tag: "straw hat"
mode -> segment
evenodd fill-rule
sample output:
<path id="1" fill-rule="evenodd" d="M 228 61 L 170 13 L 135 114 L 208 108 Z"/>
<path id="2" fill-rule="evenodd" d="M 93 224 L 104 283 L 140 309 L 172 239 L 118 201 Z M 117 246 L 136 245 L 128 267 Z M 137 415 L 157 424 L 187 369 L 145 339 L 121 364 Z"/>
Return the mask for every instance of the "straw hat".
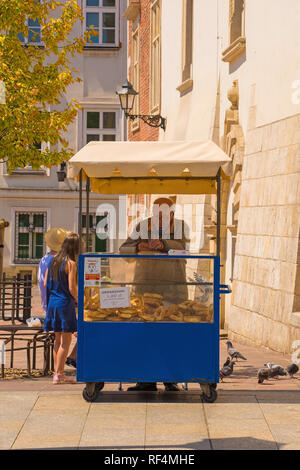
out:
<path id="1" fill-rule="evenodd" d="M 61 246 L 63 242 L 66 237 L 70 232 L 64 229 L 60 228 L 52 228 L 46 232 L 45 235 L 45 240 L 48 247 L 52 250 L 58 252 L 61 248 Z"/>

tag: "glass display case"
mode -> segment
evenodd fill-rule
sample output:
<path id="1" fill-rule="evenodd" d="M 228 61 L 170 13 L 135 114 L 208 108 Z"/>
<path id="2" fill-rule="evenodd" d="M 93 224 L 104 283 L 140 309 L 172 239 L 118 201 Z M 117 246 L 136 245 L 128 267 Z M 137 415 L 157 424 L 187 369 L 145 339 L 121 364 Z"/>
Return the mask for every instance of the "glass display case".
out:
<path id="1" fill-rule="evenodd" d="M 88 322 L 171 322 L 194 323 L 212 323 L 214 319 L 214 299 L 213 260 L 190 256 L 175 257 L 162 255 L 148 256 L 141 255 L 120 257 L 111 257 L 96 258 L 91 257 L 85 258 L 84 275 L 84 288 L 83 321 Z"/>

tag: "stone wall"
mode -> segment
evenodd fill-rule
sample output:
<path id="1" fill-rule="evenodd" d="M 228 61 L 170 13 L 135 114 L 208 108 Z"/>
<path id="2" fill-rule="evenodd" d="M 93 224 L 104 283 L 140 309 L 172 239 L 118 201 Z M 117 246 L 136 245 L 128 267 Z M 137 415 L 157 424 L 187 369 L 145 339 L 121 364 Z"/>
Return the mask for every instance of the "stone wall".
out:
<path id="1" fill-rule="evenodd" d="M 234 277 L 231 309 L 226 316 L 226 322 L 231 338 L 244 342 L 265 346 L 280 352 L 291 352 L 293 340 L 300 340 L 300 255 L 299 238 L 300 216 L 300 114 L 262 127 L 252 129 L 247 132 L 245 154 L 243 165 L 236 254 L 234 262 Z"/>

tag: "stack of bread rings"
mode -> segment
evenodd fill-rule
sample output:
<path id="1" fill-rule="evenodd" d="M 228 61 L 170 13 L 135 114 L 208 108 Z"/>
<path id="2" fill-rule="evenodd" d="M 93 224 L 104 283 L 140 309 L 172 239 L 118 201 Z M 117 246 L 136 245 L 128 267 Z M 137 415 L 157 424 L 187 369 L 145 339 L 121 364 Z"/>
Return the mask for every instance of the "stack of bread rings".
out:
<path id="1" fill-rule="evenodd" d="M 178 304 L 170 304 L 164 307 L 162 295 L 153 293 L 146 293 L 142 295 L 135 294 L 131 295 L 130 306 L 125 308 L 110 308 L 106 309 L 100 308 L 100 303 L 99 288 L 97 293 L 92 296 L 92 288 L 85 288 L 84 307 L 84 321 L 105 321 L 116 322 L 121 321 L 144 322 L 187 322 L 192 323 L 207 322 L 211 322 L 213 317 L 213 305 L 208 306 L 197 301 L 188 300 Z"/>

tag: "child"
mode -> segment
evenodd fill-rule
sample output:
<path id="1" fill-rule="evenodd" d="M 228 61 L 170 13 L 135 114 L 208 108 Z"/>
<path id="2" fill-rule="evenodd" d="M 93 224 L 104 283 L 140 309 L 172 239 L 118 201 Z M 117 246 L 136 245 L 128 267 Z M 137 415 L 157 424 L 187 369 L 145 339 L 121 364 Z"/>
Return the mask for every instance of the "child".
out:
<path id="1" fill-rule="evenodd" d="M 75 308 L 77 301 L 77 288 L 76 284 L 77 274 L 77 266 L 76 264 L 79 251 L 79 239 L 78 235 L 74 233 L 70 233 L 63 241 L 61 249 L 55 257 L 46 273 L 45 282 L 47 289 L 48 304 L 46 317 L 44 327 L 44 331 L 55 331 L 54 354 L 55 372 L 53 379 L 53 384 L 70 383 L 74 383 L 73 379 L 64 375 L 64 367 L 71 342 L 72 335 L 77 329 L 77 324 Z"/>
<path id="2" fill-rule="evenodd" d="M 44 255 L 39 264 L 38 275 L 38 285 L 41 295 L 42 307 L 45 313 L 47 312 L 47 295 L 46 286 L 44 285 L 46 272 L 50 266 L 52 262 L 54 257 L 61 248 L 62 243 L 65 238 L 70 232 L 67 231 L 61 228 L 52 228 L 46 232 L 45 237 L 46 244 L 50 249 L 50 251 Z"/>

